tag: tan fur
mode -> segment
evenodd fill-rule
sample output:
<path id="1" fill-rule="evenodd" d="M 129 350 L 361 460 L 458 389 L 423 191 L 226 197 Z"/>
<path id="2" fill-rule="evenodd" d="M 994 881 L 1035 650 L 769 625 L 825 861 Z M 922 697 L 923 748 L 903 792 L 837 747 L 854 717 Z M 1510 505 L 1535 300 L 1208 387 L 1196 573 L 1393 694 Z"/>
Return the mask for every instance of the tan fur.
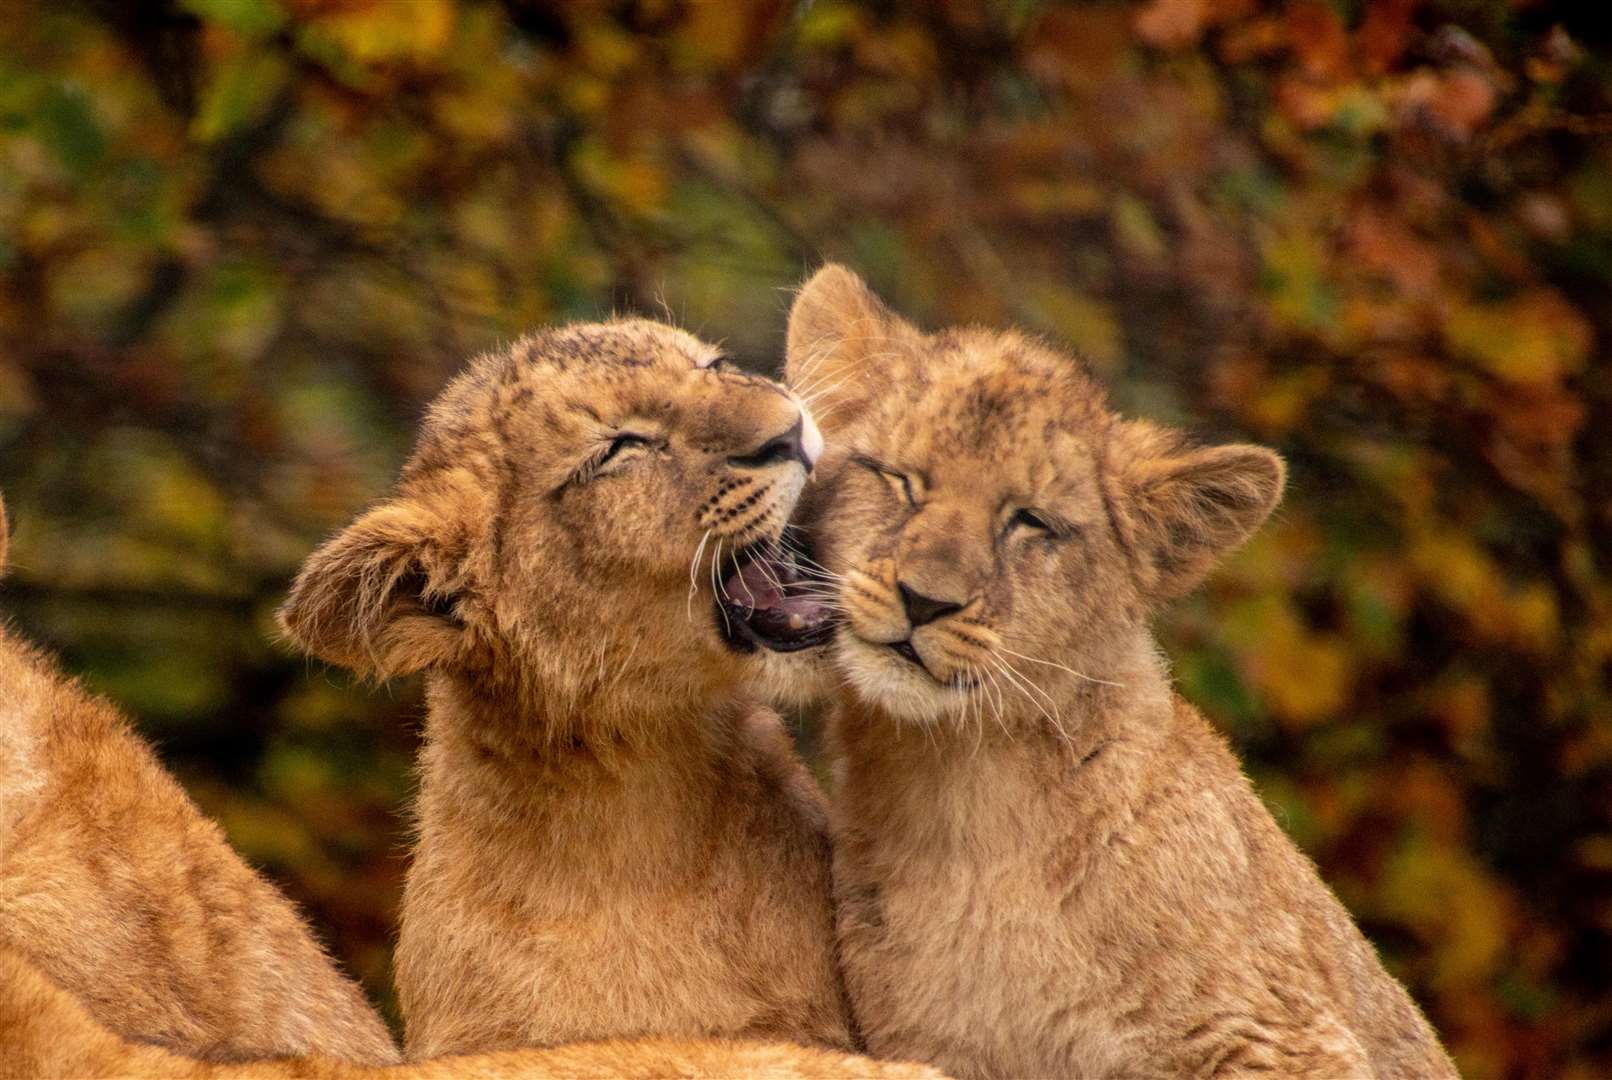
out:
<path id="1" fill-rule="evenodd" d="M 755 1077 L 764 1080 L 806 1080 L 810 1078 L 939 1078 L 939 1072 L 918 1066 L 875 1061 L 853 1055 L 792 1045 L 667 1039 L 584 1043 L 546 1050 L 520 1050 L 391 1066 L 366 1066 L 324 1058 L 224 1064 L 187 1059 L 162 1049 L 120 1039 L 96 1022 L 77 999 L 59 988 L 19 955 L 0 949 L 0 1080 L 86 1080 L 115 1077 L 137 1080 L 441 1080 L 470 1077 L 486 1080 L 632 1080 L 636 1078 Z"/>
<path id="2" fill-rule="evenodd" d="M 398 1060 L 390 1035 L 357 988 L 337 970 L 288 901 L 243 862 L 114 709 L 59 674 L 45 657 L 0 628 L 0 947 L 14 949 L 83 1001 L 85 1008 L 111 1030 L 200 1058 L 225 1060 L 315 1052 L 358 1062 L 379 1063 Z M 0 553 L 7 541 L 0 517 Z"/>
<path id="3" fill-rule="evenodd" d="M 415 850 L 403 904 L 396 970 L 411 1057 L 629 1035 L 728 1035 L 848 1047 L 852 1040 L 834 954 L 825 810 L 777 717 L 740 694 L 746 665 L 720 641 L 713 602 L 714 566 L 740 544 L 777 538 L 806 478 L 797 462 L 751 467 L 732 463 L 800 421 L 816 436 L 797 401 L 769 380 L 701 367 L 715 352 L 689 335 L 652 322 L 629 320 L 543 332 L 475 362 L 434 403 L 396 493 L 310 557 L 281 616 L 288 632 L 314 654 L 374 676 L 425 669 L 429 699 Z M 649 438 L 593 475 L 587 464 L 623 429 Z"/>
<path id="4" fill-rule="evenodd" d="M 885 310 L 852 273 L 829 266 L 807 284 L 790 316 L 788 379 L 805 398 L 819 385 L 830 447 L 806 512 L 822 563 L 839 576 L 845 623 L 832 648 L 846 685 L 831 724 L 836 824 L 835 882 L 842 961 L 856 1016 L 874 1054 L 925 1059 L 961 1076 L 1454 1076 L 1438 1038 L 1304 857 L 1277 827 L 1218 734 L 1174 694 L 1146 624 L 1151 610 L 1191 587 L 1262 522 L 1280 496 L 1284 469 L 1275 454 L 1250 446 L 1196 448 L 1169 430 L 1118 418 L 1079 364 L 1020 334 L 968 329 L 925 335 Z M 910 619 L 899 586 L 944 611 L 931 621 Z M 925 671 L 890 647 L 908 638 Z"/>

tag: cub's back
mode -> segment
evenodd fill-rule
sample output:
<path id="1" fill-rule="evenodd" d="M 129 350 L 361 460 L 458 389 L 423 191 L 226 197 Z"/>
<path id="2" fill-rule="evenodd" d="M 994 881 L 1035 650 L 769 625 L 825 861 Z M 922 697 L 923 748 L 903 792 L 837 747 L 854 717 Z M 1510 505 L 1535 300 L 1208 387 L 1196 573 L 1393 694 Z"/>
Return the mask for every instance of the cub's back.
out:
<path id="1" fill-rule="evenodd" d="M 1199 809 L 1218 803 L 1224 839 L 1219 866 L 1242 865 L 1243 871 L 1231 875 L 1236 895 L 1215 896 L 1213 887 L 1203 889 L 1200 923 L 1226 918 L 1218 936 L 1228 951 L 1220 960 L 1228 969 L 1242 967 L 1254 980 L 1272 984 L 1275 999 L 1286 1007 L 1309 996 L 1341 1020 L 1379 1076 L 1452 1076 L 1455 1070 L 1428 1023 L 1403 987 L 1383 970 L 1374 949 L 1315 867 L 1279 827 L 1220 734 L 1186 701 L 1176 698 L 1171 736 L 1163 741 L 1157 764 L 1206 801 Z M 1178 833 L 1190 827 L 1186 821 L 1160 824 Z M 1182 806 L 1183 815 L 1193 817 L 1193 807 Z"/>
<path id="2" fill-rule="evenodd" d="M 285 898 L 246 865 L 112 707 L 56 673 L 44 656 L 0 629 L 0 945 L 17 950 L 85 1003 L 95 1017 L 117 1033 L 202 1058 L 234 1059 L 316 1052 L 356 1061 L 382 1063 L 398 1058 L 385 1027 L 354 984 L 338 972 Z"/>

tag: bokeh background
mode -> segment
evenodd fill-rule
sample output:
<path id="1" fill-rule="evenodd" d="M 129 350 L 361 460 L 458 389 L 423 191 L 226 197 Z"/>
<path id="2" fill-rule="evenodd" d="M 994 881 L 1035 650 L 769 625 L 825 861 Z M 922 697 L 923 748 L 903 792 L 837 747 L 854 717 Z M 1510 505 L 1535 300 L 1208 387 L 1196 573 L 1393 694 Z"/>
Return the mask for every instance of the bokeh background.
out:
<path id="1" fill-rule="evenodd" d="M 540 324 L 629 310 L 674 318 L 763 369 L 778 362 L 790 287 L 824 257 L 848 261 L 919 322 L 1020 323 L 1082 352 L 1130 411 L 1279 447 L 1294 467 L 1286 508 L 1230 567 L 1161 622 L 1182 689 L 1233 737 L 1267 800 L 1418 997 L 1471 1077 L 1612 1075 L 1612 372 L 1603 359 L 1612 328 L 1612 4 L 1514 0 L 1198 0 L 886 3 L 645 0 L 555 5 L 513 0 L 0 0 L 0 482 L 15 516 L 14 564 L 0 607 L 130 714 L 232 840 L 304 905 L 337 954 L 384 1001 L 420 707 L 418 686 L 361 687 L 276 645 L 270 613 L 311 545 L 385 490 L 425 402 L 464 358 Z"/>

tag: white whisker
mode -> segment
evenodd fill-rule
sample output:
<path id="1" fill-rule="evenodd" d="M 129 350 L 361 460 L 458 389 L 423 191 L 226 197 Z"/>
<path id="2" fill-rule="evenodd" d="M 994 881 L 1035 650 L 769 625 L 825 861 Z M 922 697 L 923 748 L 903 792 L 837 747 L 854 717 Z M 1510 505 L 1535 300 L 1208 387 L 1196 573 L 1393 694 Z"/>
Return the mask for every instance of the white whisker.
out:
<path id="1" fill-rule="evenodd" d="M 1004 704 L 1001 686 L 993 672 L 986 668 L 981 668 L 982 672 L 990 682 L 995 692 L 995 697 L 992 703 L 996 723 L 1003 732 L 1011 741 L 1011 733 L 1005 722 L 1003 714 Z"/>
<path id="2" fill-rule="evenodd" d="M 689 577 L 690 583 L 686 606 L 687 620 L 692 624 L 692 603 L 697 592 L 697 584 L 696 577 L 698 564 L 712 530 L 706 529 L 702 537 L 691 561 Z"/>
<path id="3" fill-rule="evenodd" d="M 856 376 L 853 374 L 845 376 L 822 388 L 810 393 L 803 391 L 796 391 L 797 395 L 808 406 L 832 393 Z"/>
<path id="4" fill-rule="evenodd" d="M 977 668 L 971 663 L 964 664 L 969 682 L 968 696 L 964 704 L 973 706 L 976 734 L 970 757 L 971 762 L 977 756 L 983 743 L 984 729 L 983 696 Z"/>
<path id="5" fill-rule="evenodd" d="M 999 645 L 997 650 L 1027 661 L 1042 664 L 1060 669 L 1080 679 L 1097 684 L 1118 687 L 1123 686 L 1123 684 L 1090 676 L 1054 661 L 1039 658 L 1016 652 Z"/>
<path id="6" fill-rule="evenodd" d="M 718 579 L 718 570 L 721 560 L 720 556 L 722 543 L 722 539 L 719 536 L 711 565 L 711 573 L 713 597 L 721 595 Z M 717 603 L 717 608 L 721 612 L 726 630 L 731 635 L 732 629 L 725 604 Z"/>
<path id="7" fill-rule="evenodd" d="M 1021 673 L 1003 658 L 999 656 L 992 656 L 993 661 L 998 664 L 999 670 L 1041 713 L 1057 730 L 1062 738 L 1067 741 L 1069 735 L 1062 722 L 1055 702 L 1038 686 Z M 1029 693 L 1031 688 L 1050 704 L 1053 711 L 1049 713 L 1046 707 Z"/>
<path id="8" fill-rule="evenodd" d="M 718 584 L 716 589 L 720 596 L 730 604 L 734 603 L 733 599 L 726 589 L 726 582 L 718 572 L 717 577 Z M 722 538 L 718 539 L 717 556 L 713 563 L 714 572 L 720 562 L 720 557 Z"/>

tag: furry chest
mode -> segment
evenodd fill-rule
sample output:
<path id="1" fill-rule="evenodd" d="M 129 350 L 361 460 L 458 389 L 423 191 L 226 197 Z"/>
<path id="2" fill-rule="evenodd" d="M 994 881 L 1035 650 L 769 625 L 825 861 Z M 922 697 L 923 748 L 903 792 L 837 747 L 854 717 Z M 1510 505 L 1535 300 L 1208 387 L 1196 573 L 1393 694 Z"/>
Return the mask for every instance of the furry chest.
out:
<path id="1" fill-rule="evenodd" d="M 607 895 L 567 889 L 561 881 L 534 882 L 516 904 L 498 904 L 491 895 L 459 909 L 449 923 L 406 919 L 399 949 L 399 977 L 412 1055 L 525 1044 L 553 1044 L 634 1034 L 738 1034 L 777 1028 L 798 1041 L 825 1042 L 820 1013 L 837 999 L 825 908 L 815 924 L 803 910 L 768 905 L 762 918 L 736 896 L 730 879 L 720 874 L 696 887 L 620 883 Z M 419 904 L 420 908 L 442 911 L 448 904 Z"/>
<path id="2" fill-rule="evenodd" d="M 1053 1062 L 1066 1060 L 1071 1043 L 1102 1043 L 1100 1032 L 1086 1030 L 1074 1005 L 1092 995 L 1096 988 L 1061 915 L 1058 899 L 1032 861 L 965 866 L 961 863 L 914 863 L 875 879 L 844 858 L 836 863 L 842 962 L 855 1011 L 873 1050 L 884 1055 L 925 1055 L 940 1045 L 948 1048 L 939 1065 L 957 1075 L 1024 1075 L 1045 1073 Z"/>

